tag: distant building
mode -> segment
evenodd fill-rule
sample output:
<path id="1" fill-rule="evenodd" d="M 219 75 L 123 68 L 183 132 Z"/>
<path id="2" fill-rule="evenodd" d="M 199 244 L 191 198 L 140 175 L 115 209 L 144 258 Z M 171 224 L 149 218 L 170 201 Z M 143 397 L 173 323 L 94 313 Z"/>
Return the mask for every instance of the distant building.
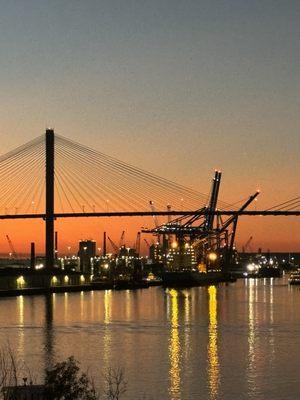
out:
<path id="1" fill-rule="evenodd" d="M 45 393 L 45 389 L 44 385 L 23 385 L 21 386 L 14 386 L 4 387 L 2 391 L 3 395 L 6 400 L 45 400 L 46 398 Z"/>
<path id="2" fill-rule="evenodd" d="M 80 260 L 80 271 L 84 273 L 91 273 L 93 268 L 93 260 L 96 255 L 96 242 L 93 240 L 83 240 L 79 242 L 79 247 L 78 256 Z"/>
<path id="3" fill-rule="evenodd" d="M 149 257 L 152 261 L 154 263 L 158 262 L 162 262 L 164 257 L 163 256 L 163 251 L 162 246 L 161 246 L 158 244 L 152 244 L 149 248 Z"/>

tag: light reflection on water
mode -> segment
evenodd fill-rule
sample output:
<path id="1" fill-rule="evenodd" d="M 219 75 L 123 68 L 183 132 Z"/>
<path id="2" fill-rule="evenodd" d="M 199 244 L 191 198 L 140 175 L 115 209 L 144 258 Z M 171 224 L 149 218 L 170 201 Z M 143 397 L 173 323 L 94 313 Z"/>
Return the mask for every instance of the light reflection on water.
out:
<path id="1" fill-rule="evenodd" d="M 179 334 L 179 328 L 178 295 L 178 291 L 174 289 L 169 290 L 170 300 L 170 309 L 171 319 L 169 348 L 170 366 L 169 372 L 170 378 L 170 384 L 169 391 L 171 400 L 176 400 L 181 398 L 180 391 L 180 380 L 181 350 Z"/>
<path id="2" fill-rule="evenodd" d="M 17 299 L 17 310 L 19 318 L 19 334 L 18 349 L 18 353 L 20 354 L 24 353 L 25 350 L 24 345 L 25 341 L 24 334 L 25 336 L 24 327 L 24 298 L 23 296 L 19 296 Z"/>
<path id="3" fill-rule="evenodd" d="M 190 344 L 191 324 L 191 316 L 190 318 L 191 310 L 191 296 L 189 292 L 190 291 L 184 291 L 184 321 L 185 327 L 183 337 L 184 347 L 183 356 L 184 354 L 185 363 L 187 363 L 189 359 L 190 355 L 190 349 L 191 351 Z"/>
<path id="4" fill-rule="evenodd" d="M 211 286 L 208 288 L 209 300 L 209 321 L 208 334 L 209 338 L 208 349 L 208 375 L 210 394 L 210 399 L 215 400 L 218 394 L 219 378 L 219 369 L 218 346 L 218 336 L 217 313 L 217 289 L 215 286 Z"/>
<path id="5" fill-rule="evenodd" d="M 209 287 L 165 291 L 159 288 L 130 292 L 101 291 L 0 299 L 0 343 L 8 340 L 17 353 L 36 374 L 42 376 L 43 367 L 73 354 L 81 362 L 83 369 L 90 368 L 97 383 L 102 386 L 102 372 L 110 366 L 124 365 L 128 384 L 128 395 L 123 399 L 143 398 L 143 394 L 152 399 L 181 400 L 200 399 L 207 400 L 258 399 L 291 400 L 299 397 L 300 387 L 297 368 L 300 355 L 300 289 L 289 288 L 285 280 L 260 280 L 248 279 L 229 286 Z"/>
<path id="6" fill-rule="evenodd" d="M 103 358 L 104 370 L 106 370 L 111 366 L 110 360 L 111 350 L 110 352 L 111 344 L 111 332 L 110 328 L 111 316 L 111 305 L 112 291 L 110 290 L 105 290 L 104 297 L 104 320 L 103 347 Z"/>
<path id="7" fill-rule="evenodd" d="M 54 339 L 55 331 L 53 328 L 53 318 L 55 307 L 55 303 L 56 295 L 45 295 L 44 312 L 45 317 L 44 320 L 44 332 L 43 336 L 44 342 L 44 369 L 54 364 Z M 26 349 L 24 353 L 27 353 Z"/>
<path id="8" fill-rule="evenodd" d="M 263 282 L 256 279 L 250 279 L 246 281 L 248 293 L 248 362 L 247 371 L 248 389 L 249 397 L 254 398 L 257 392 L 259 392 L 262 384 L 262 371 L 268 367 L 274 369 L 275 355 L 274 320 L 274 278 L 269 279 L 264 279 Z M 265 364 L 268 360 L 268 365 Z"/>
<path id="9" fill-rule="evenodd" d="M 274 329 L 274 278 L 270 278 L 269 297 L 269 318 L 270 326 L 269 333 L 270 337 L 269 341 L 270 349 L 270 361 L 273 365 L 274 363 L 275 350 Z"/>
<path id="10" fill-rule="evenodd" d="M 248 287 L 248 319 L 249 323 L 248 336 L 248 377 L 249 391 L 251 392 L 256 390 L 256 384 L 255 375 L 256 367 L 255 362 L 256 354 L 255 350 L 256 332 L 256 320 L 255 307 L 257 299 L 257 279 L 250 279 L 247 281 Z"/>

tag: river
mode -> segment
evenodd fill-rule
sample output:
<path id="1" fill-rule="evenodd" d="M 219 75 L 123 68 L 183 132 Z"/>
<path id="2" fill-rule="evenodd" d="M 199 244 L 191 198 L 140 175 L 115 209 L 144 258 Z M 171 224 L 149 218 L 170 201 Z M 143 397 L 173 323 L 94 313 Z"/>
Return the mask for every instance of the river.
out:
<path id="1" fill-rule="evenodd" d="M 200 399 L 207 400 L 261 399 L 284 400 L 300 398 L 299 358 L 300 354 L 300 290 L 296 287 L 289 287 L 286 278 L 278 279 L 256 279 L 240 280 L 233 284 L 177 290 L 165 290 L 159 287 L 134 291 L 100 291 L 58 294 L 47 296 L 23 296 L 0 299 L 0 343 L 5 344 L 8 340 L 19 359 L 24 360 L 37 381 L 41 379 L 45 366 L 74 354 L 84 370 L 88 368 L 98 387 L 104 387 L 103 375 L 109 367 L 122 367 L 128 383 L 124 399 L 181 400 Z"/>

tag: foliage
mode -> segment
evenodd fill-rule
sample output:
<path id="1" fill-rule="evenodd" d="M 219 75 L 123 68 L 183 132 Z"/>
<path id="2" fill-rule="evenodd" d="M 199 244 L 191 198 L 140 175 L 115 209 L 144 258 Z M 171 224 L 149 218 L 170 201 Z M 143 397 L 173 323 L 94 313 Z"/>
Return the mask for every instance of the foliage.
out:
<path id="1" fill-rule="evenodd" d="M 69 357 L 66 361 L 60 362 L 56 364 L 51 368 L 46 370 L 45 384 L 46 398 L 50 400 L 95 400 L 100 398 L 97 395 L 93 385 L 87 374 L 80 372 L 79 364 L 73 357 Z"/>
<path id="2" fill-rule="evenodd" d="M 45 388 L 45 399 L 50 400 L 100 400 L 100 395 L 96 392 L 92 379 L 85 373 L 81 372 L 79 364 L 74 357 L 69 357 L 67 360 L 57 363 L 51 368 L 46 369 L 44 386 Z M 18 361 L 9 345 L 5 347 L 0 348 L 0 398 L 7 400 L 11 399 L 13 394 L 14 388 L 33 383 L 30 371 L 22 362 Z M 126 391 L 127 385 L 125 378 L 124 372 L 122 368 L 109 368 L 104 374 L 105 388 L 101 397 L 104 400 L 120 400 Z M 24 377 L 24 374 L 30 377 Z"/>

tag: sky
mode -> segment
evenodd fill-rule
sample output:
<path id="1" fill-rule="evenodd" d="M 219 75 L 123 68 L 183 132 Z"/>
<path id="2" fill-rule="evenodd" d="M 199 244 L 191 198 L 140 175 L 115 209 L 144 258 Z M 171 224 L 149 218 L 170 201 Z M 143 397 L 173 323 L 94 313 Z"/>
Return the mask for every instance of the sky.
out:
<path id="1" fill-rule="evenodd" d="M 204 192 L 209 192 L 214 168 L 222 169 L 223 179 L 220 196 L 224 201 L 233 202 L 252 194 L 259 186 L 261 194 L 256 206 L 263 209 L 299 195 L 300 109 L 300 1 L 235 0 L 219 1 L 184 0 L 120 1 L 18 0 L 8 1 L 0 0 L 0 155 L 44 132 L 48 125 L 60 134 L 157 174 Z M 237 242 L 240 246 L 253 236 L 253 246 L 288 251 L 300 251 L 300 218 L 251 218 L 241 220 Z M 111 228 L 116 241 L 124 226 L 132 241 L 142 221 L 83 221 L 58 222 L 62 248 L 70 244 L 74 247 L 79 238 L 101 236 L 101 231 Z M 19 249 L 28 248 L 29 239 L 39 242 L 44 229 L 42 222 L 0 223 L 0 250 L 9 250 L 4 236 L 8 231 Z"/>

